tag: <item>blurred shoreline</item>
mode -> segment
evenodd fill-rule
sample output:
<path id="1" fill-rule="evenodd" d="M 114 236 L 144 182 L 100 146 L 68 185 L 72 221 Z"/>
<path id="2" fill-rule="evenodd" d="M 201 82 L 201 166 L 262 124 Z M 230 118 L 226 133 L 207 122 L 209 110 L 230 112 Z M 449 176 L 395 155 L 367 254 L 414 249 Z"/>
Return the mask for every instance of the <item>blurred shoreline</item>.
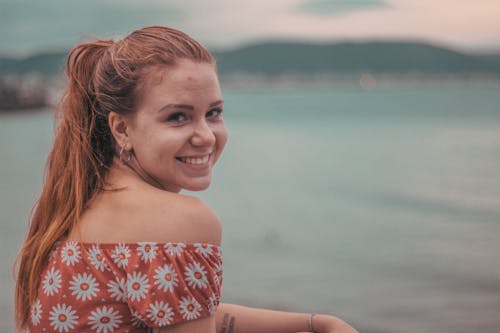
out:
<path id="1" fill-rule="evenodd" d="M 440 74 L 418 73 L 377 73 L 365 72 L 357 74 L 344 74 L 332 73 L 314 74 L 290 73 L 275 75 L 241 73 L 225 74 L 220 75 L 220 80 L 223 90 L 240 91 L 271 90 L 275 91 L 297 89 L 304 90 L 356 89 L 363 91 L 370 91 L 380 89 L 396 89 L 446 85 L 455 86 L 500 86 L 500 75 L 494 74 Z M 37 74 L 28 74 L 26 75 L 10 75 L 0 76 L 0 114 L 17 113 L 34 113 L 38 110 L 53 109 L 62 94 L 66 79 L 60 76 L 56 77 Z"/>
<path id="2" fill-rule="evenodd" d="M 51 79 L 50 77 L 44 75 L 34 74 L 28 75 L 8 75 L 0 76 L 0 112 L 17 112 L 27 110 L 31 110 L 40 109 L 49 106 L 50 100 L 50 92 L 52 88 Z"/>
<path id="3" fill-rule="evenodd" d="M 494 74 L 439 74 L 417 73 L 378 73 L 364 72 L 357 74 L 339 74 L 335 73 L 313 74 L 306 75 L 290 73 L 279 75 L 265 75 L 241 73 L 228 75 L 221 75 L 220 79 L 222 87 L 233 90 L 273 89 L 274 90 L 299 88 L 304 89 L 357 88 L 364 90 L 373 90 L 380 88 L 416 87 L 447 84 L 464 86 L 473 85 L 500 85 L 500 75 Z"/>

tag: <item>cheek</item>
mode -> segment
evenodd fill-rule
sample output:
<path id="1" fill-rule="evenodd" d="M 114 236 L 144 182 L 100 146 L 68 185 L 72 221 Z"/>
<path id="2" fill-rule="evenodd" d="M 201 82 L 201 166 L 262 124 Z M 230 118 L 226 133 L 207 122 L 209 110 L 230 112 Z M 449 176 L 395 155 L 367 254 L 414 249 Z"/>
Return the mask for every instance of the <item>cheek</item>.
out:
<path id="1" fill-rule="evenodd" d="M 170 129 L 161 131 L 157 133 L 154 137 L 152 137 L 149 143 L 150 147 L 149 149 L 157 156 L 153 157 L 158 160 L 164 162 L 169 161 L 173 161 L 177 155 L 182 154 L 188 144 L 190 138 L 191 132 L 188 128 L 184 129 Z"/>
<path id="2" fill-rule="evenodd" d="M 214 130 L 215 135 L 217 140 L 217 147 L 219 155 L 223 150 L 228 138 L 228 133 L 226 128 L 222 123 L 222 125 Z"/>
<path id="3" fill-rule="evenodd" d="M 164 144 L 169 142 L 166 139 L 156 131 L 150 129 L 150 130 L 142 132 L 136 139 L 136 143 L 134 149 L 138 157 L 142 159 L 142 163 L 147 164 L 154 164 L 158 162 L 169 148 L 169 146 Z"/>

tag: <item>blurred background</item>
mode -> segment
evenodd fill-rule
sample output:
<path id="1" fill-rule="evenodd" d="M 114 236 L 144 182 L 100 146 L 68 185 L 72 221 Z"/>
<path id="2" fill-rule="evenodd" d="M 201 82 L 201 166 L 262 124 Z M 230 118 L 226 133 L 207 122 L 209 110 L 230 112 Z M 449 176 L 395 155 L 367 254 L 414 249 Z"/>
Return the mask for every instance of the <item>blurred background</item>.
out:
<path id="1" fill-rule="evenodd" d="M 167 25 L 183 30 L 209 47 L 217 57 L 225 103 L 225 117 L 231 138 L 216 170 L 212 187 L 199 195 L 216 209 L 223 221 L 224 281 L 222 301 L 292 311 L 333 313 L 352 323 L 361 332 L 454 332 L 500 332 L 500 113 L 500 2 L 496 0 L 303 0 L 244 1 L 224 0 L 64 1 L 0 0 L 0 230 L 1 332 L 14 332 L 12 263 L 24 237 L 31 208 L 41 189 L 44 167 L 54 131 L 52 106 L 64 85 L 62 73 L 66 52 L 74 45 L 88 37 L 119 38 L 145 25 Z"/>

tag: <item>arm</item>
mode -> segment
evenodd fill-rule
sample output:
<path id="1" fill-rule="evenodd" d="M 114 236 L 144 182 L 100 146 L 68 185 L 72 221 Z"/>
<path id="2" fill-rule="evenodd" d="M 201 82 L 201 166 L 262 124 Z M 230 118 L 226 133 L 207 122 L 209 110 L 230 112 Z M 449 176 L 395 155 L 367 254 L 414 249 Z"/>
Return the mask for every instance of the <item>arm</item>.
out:
<path id="1" fill-rule="evenodd" d="M 216 333 L 278 333 L 309 332 L 308 326 L 309 314 L 303 313 L 295 313 L 269 310 L 252 308 L 230 304 L 220 304 L 216 314 Z M 321 333 L 358 333 L 351 326 L 336 317 L 327 315 L 314 315 L 312 325 L 314 332 Z"/>

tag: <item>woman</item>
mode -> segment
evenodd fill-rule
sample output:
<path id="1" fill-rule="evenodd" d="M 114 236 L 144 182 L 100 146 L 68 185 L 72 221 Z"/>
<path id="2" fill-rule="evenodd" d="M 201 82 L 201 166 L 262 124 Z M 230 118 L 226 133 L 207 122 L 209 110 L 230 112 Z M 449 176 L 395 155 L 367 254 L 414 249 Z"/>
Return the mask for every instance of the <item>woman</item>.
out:
<path id="1" fill-rule="evenodd" d="M 211 170 L 221 154 L 228 137 L 222 116 L 223 104 L 213 57 L 202 45 L 180 31 L 164 27 L 147 27 L 132 33 L 120 41 L 97 41 L 78 45 L 69 54 L 67 64 L 68 87 L 60 105 L 61 117 L 48 163 L 46 178 L 41 195 L 33 212 L 27 238 L 20 252 L 16 292 L 16 318 L 19 329 L 34 332 L 203 332 L 355 332 L 350 326 L 333 316 L 278 312 L 219 303 L 222 278 L 222 265 L 220 253 L 221 225 L 217 215 L 199 199 L 178 193 L 183 189 L 194 191 L 206 189 L 211 182 Z"/>

